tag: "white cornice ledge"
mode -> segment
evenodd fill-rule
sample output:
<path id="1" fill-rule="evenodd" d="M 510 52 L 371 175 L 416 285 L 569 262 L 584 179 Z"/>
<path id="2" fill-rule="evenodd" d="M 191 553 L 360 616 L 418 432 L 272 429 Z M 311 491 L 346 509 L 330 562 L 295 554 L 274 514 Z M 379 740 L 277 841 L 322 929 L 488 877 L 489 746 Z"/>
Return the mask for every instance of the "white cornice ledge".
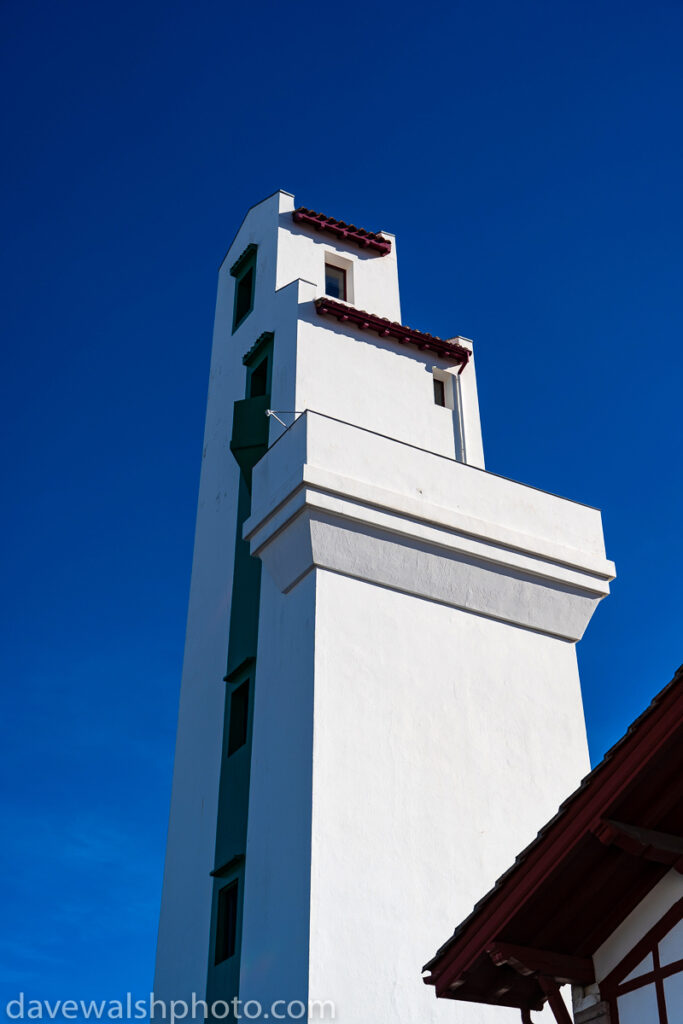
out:
<path id="1" fill-rule="evenodd" d="M 254 470 L 253 513 L 243 529 L 253 555 L 259 557 L 281 591 L 287 593 L 314 568 L 340 573 L 357 579 L 573 641 L 581 638 L 598 602 L 608 593 L 615 566 L 600 553 L 601 533 L 599 512 L 398 443 L 308 412 L 267 454 Z M 383 456 L 381 482 L 396 482 L 395 490 L 367 480 L 367 445 L 379 447 Z M 482 513 L 498 507 L 491 497 L 491 478 L 495 496 L 503 488 L 501 515 L 488 519 Z M 526 522 L 539 527 L 538 537 L 510 526 Z M 442 504 L 452 486 L 459 508 Z M 564 512 L 571 544 L 562 544 Z M 575 546 L 583 530 L 586 534 L 586 548 Z M 360 478 L 337 471 L 353 469 L 355 461 Z M 419 480 L 422 497 L 414 498 L 415 480 Z M 509 505 L 516 500 L 522 511 Z"/>

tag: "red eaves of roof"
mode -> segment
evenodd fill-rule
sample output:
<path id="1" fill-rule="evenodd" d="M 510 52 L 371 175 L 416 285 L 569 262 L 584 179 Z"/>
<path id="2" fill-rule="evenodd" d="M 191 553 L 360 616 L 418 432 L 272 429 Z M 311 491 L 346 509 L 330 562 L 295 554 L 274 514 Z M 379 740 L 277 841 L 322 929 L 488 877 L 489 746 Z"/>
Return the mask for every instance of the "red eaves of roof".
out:
<path id="1" fill-rule="evenodd" d="M 323 316 L 328 315 L 335 317 L 339 322 L 352 324 L 363 330 L 370 330 L 382 337 L 391 337 L 403 344 L 409 344 L 424 350 L 430 350 L 461 365 L 460 373 L 465 368 L 471 355 L 470 350 L 457 342 L 449 341 L 411 328 L 326 297 L 315 299 L 315 305 L 318 313 Z"/>
<path id="2" fill-rule="evenodd" d="M 356 245 L 362 248 L 371 249 L 382 255 L 390 254 L 392 246 L 391 241 L 378 233 L 366 230 L 303 207 L 300 207 L 293 211 L 292 216 L 295 222 L 311 227 L 316 230 L 331 234 L 342 240 Z"/>
<path id="3" fill-rule="evenodd" d="M 477 962 L 482 965 L 489 960 L 484 955 L 513 919 L 519 925 L 531 900 L 544 894 L 543 886 L 558 876 L 582 842 L 592 853 L 606 850 L 594 836 L 609 809 L 618 801 L 628 798 L 648 764 L 657 764 L 658 752 L 672 769 L 677 791 L 672 794 L 676 816 L 680 817 L 681 793 L 680 777 L 683 723 L 683 669 L 682 665 L 672 680 L 653 700 L 650 705 L 562 805 L 554 818 L 544 826 L 536 838 L 516 859 L 515 863 L 495 884 L 424 968 L 431 975 L 422 980 L 436 988 L 436 995 L 485 1002 L 497 1002 L 493 994 L 489 999 L 485 991 L 468 993 L 465 979 L 471 978 Z M 647 875 L 639 881 L 642 898 L 667 869 L 650 863 Z M 594 912 L 604 914 L 609 906 L 612 914 L 621 911 L 608 903 Z M 632 908 L 624 903 L 622 920 Z M 561 931 L 562 922 L 553 920 L 551 925 Z M 631 858 L 630 864 L 648 863 Z M 573 902 L 581 899 L 578 891 Z M 518 1001 L 507 1005 L 522 1005 Z"/>

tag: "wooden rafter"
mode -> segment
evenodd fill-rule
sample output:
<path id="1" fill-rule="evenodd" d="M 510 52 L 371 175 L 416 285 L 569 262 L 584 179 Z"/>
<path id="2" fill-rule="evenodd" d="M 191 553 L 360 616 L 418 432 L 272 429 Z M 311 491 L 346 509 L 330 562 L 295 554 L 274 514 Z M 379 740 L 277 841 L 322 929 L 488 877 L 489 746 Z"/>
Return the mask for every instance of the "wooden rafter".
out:
<path id="1" fill-rule="evenodd" d="M 590 830 L 603 845 L 616 847 L 629 855 L 673 867 L 683 874 L 683 837 L 665 833 L 608 819 L 603 819 Z"/>
<path id="2" fill-rule="evenodd" d="M 580 957 L 557 953 L 552 951 L 534 949 L 503 942 L 495 942 L 490 945 L 486 951 L 496 966 L 507 964 L 515 969 L 520 974 L 527 976 L 540 974 L 554 978 L 559 984 L 568 983 L 584 985 L 592 984 L 595 980 L 594 966 L 591 957 Z"/>

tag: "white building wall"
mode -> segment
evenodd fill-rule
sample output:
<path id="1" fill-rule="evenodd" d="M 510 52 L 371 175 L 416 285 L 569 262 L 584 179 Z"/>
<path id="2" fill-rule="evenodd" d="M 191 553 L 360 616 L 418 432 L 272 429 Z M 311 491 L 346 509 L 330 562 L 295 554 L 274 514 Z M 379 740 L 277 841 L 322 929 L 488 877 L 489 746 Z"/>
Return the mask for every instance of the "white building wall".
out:
<path id="1" fill-rule="evenodd" d="M 276 264 L 276 227 L 280 204 L 287 199 L 278 193 L 251 209 L 231 245 L 220 270 L 212 352 L 180 701 L 154 985 L 158 997 L 185 999 L 193 993 L 203 994 L 206 984 L 212 886 L 210 875 L 214 858 L 225 695 L 225 682 L 236 527 L 239 469 L 229 449 L 234 401 L 244 397 L 245 369 L 241 359 L 262 331 L 273 329 L 278 299 L 274 291 Z M 228 270 L 252 241 L 260 245 L 254 311 L 233 335 L 234 280 Z M 291 320 L 296 306 L 291 303 Z"/>
<path id="2" fill-rule="evenodd" d="M 398 345 L 371 332 L 351 329 L 328 317 L 321 318 L 310 301 L 301 311 L 298 335 L 296 395 L 297 410 L 310 409 L 449 457 L 458 457 L 460 449 L 459 415 L 448 408 L 437 406 L 434 401 L 432 367 L 437 366 L 454 373 L 453 364 L 429 352 Z M 464 373 L 474 374 L 473 366 L 468 366 Z"/>
<path id="3" fill-rule="evenodd" d="M 252 766 L 246 860 L 241 962 L 240 999 L 256 998 L 267 1008 L 276 1000 L 307 999 L 310 903 L 312 747 L 314 709 L 315 573 L 309 574 L 290 595 L 283 596 L 265 572 L 262 581 L 252 746 Z"/>
<path id="4" fill-rule="evenodd" d="M 170 815 L 158 937 L 154 990 L 160 998 L 187 998 L 193 992 L 202 992 L 205 988 L 211 902 L 210 872 L 213 868 L 225 692 L 222 677 L 226 672 L 228 632 L 237 507 L 238 468 L 227 446 L 232 424 L 232 403 L 239 389 L 237 364 L 226 343 L 232 316 L 231 281 L 220 275 L 215 334 L 211 365 L 182 681 L 181 686 Z"/>
<path id="5" fill-rule="evenodd" d="M 338 1024 L 378 1021 L 471 1023 L 510 1020 L 511 1011 L 437 1000 L 421 980 L 420 967 L 428 952 L 436 948 L 555 811 L 563 796 L 575 787 L 588 764 L 574 644 L 329 572 L 319 572 L 317 589 L 310 966 L 310 995 L 334 999 Z M 549 772 L 549 750 L 564 752 L 556 771 Z"/>

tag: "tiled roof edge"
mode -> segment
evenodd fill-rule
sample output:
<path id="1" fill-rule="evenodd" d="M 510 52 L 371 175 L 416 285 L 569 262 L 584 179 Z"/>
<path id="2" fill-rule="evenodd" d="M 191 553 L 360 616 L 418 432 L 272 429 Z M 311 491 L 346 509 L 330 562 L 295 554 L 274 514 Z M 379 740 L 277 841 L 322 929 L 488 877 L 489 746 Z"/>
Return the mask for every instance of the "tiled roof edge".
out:
<path id="1" fill-rule="evenodd" d="M 250 348 L 244 355 L 242 361 L 244 365 L 248 365 L 254 358 L 262 347 L 271 342 L 274 338 L 274 331 L 264 331 L 256 340 Z"/>
<path id="2" fill-rule="evenodd" d="M 292 216 L 295 222 L 312 227 L 316 230 L 335 235 L 337 237 L 360 247 L 373 249 L 381 255 L 385 255 L 391 252 L 392 245 L 390 240 L 386 239 L 379 233 L 366 230 L 303 207 L 300 207 L 293 211 Z"/>
<path id="3" fill-rule="evenodd" d="M 430 350 L 455 362 L 461 364 L 461 373 L 467 364 L 471 355 L 470 350 L 456 342 L 451 342 L 425 332 L 422 332 L 334 300 L 322 296 L 314 301 L 318 313 L 323 316 L 328 315 L 335 317 L 340 322 L 349 322 L 363 330 L 370 330 L 382 337 L 391 337 L 403 344 L 409 344 L 424 350 Z"/>

